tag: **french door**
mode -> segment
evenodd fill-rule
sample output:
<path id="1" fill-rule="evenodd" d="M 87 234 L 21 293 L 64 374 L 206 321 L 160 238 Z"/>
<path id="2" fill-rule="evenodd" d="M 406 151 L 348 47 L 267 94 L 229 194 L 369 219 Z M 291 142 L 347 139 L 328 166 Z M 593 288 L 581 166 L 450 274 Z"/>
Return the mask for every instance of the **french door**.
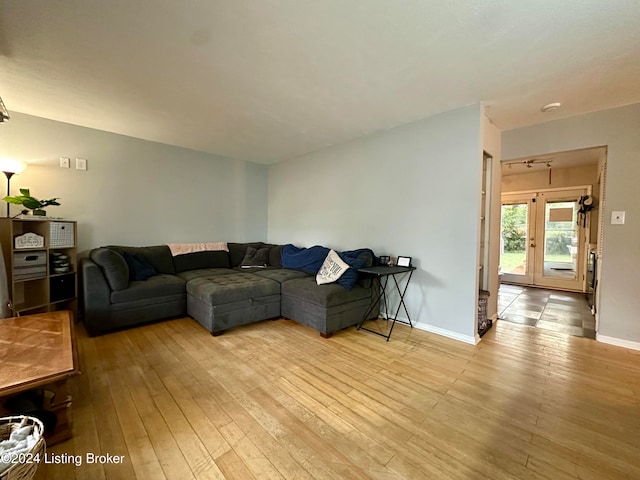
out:
<path id="1" fill-rule="evenodd" d="M 588 227 L 588 220 L 579 216 L 579 198 L 589 193 L 587 188 L 559 189 L 509 194 L 502 194 L 500 265 L 503 282 L 577 291 L 584 291 L 585 283 L 584 275 L 586 264 L 584 252 Z"/>

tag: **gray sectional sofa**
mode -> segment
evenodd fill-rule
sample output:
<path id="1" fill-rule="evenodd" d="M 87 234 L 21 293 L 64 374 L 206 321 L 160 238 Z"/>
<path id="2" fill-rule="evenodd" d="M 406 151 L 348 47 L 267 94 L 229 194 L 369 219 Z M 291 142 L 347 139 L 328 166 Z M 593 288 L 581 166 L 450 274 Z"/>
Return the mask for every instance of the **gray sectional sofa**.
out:
<path id="1" fill-rule="evenodd" d="M 374 294 L 371 279 L 360 276 L 350 290 L 336 284 L 317 285 L 314 275 L 295 269 L 282 268 L 281 257 L 283 246 L 255 242 L 251 243 L 228 243 L 229 251 L 206 251 L 173 256 L 167 245 L 140 247 L 111 246 L 94 249 L 80 261 L 81 295 L 81 310 L 88 333 L 93 336 L 128 327 L 154 321 L 187 315 L 191 316 L 215 336 L 235 327 L 271 318 L 285 317 L 315 329 L 326 338 L 338 330 L 357 324 L 367 311 Z M 244 268 L 240 265 L 246 260 L 247 252 L 259 251 L 264 254 L 268 250 L 264 268 Z M 375 258 L 371 250 L 364 250 L 357 255 L 365 267 L 373 265 Z M 378 312 L 374 307 L 371 317 L 375 318 Z"/>

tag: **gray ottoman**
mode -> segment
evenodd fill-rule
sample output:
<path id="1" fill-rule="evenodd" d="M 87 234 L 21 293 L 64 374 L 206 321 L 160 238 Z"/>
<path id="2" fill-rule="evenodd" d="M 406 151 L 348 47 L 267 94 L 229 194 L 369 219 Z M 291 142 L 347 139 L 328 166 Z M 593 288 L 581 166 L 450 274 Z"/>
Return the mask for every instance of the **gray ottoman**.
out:
<path id="1" fill-rule="evenodd" d="M 317 285 L 315 277 L 305 277 L 287 281 L 282 284 L 281 312 L 283 316 L 316 329 L 324 337 L 329 337 L 336 331 L 358 324 L 362 318 L 369 310 L 374 292 L 371 288 L 365 288 L 356 284 L 350 291 L 336 284 Z M 379 307 L 371 309 L 369 317 L 375 319 L 378 315 Z"/>
<path id="2" fill-rule="evenodd" d="M 214 335 L 219 335 L 225 330 L 238 326 L 280 316 L 280 284 L 272 280 L 248 273 L 234 273 L 225 275 L 212 275 L 193 279 L 187 283 L 187 313 L 205 327 Z"/>

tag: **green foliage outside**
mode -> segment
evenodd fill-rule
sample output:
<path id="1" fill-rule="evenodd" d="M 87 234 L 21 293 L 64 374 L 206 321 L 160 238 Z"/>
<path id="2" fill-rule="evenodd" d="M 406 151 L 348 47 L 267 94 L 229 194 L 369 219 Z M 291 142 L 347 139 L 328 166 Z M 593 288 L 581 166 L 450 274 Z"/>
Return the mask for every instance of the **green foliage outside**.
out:
<path id="1" fill-rule="evenodd" d="M 501 271 L 507 273 L 513 273 L 518 267 L 522 266 L 522 271 L 517 273 L 524 273 L 525 257 L 526 259 L 524 250 L 519 252 L 506 252 L 500 255 L 500 261 L 499 263 Z"/>
<path id="2" fill-rule="evenodd" d="M 524 251 L 519 251 L 517 252 L 506 252 L 500 255 L 500 270 L 504 273 L 517 273 L 524 274 L 525 270 L 525 261 L 526 257 Z M 545 262 L 568 263 L 572 263 L 572 258 L 568 252 L 564 254 L 550 255 L 549 254 L 545 255 Z"/>
<path id="3" fill-rule="evenodd" d="M 527 236 L 527 209 L 526 205 L 504 205 L 502 208 L 502 226 L 503 248 L 503 252 L 521 252 L 525 250 L 525 244 Z"/>
<path id="4" fill-rule="evenodd" d="M 524 273 L 524 266 L 526 258 L 527 226 L 527 218 L 528 210 L 526 205 L 503 205 L 502 210 L 502 234 L 503 246 L 500 258 L 500 267 L 503 272 L 513 272 L 518 269 L 523 270 L 518 273 Z M 574 222 L 547 222 L 545 240 L 545 262 L 573 262 L 569 248 L 576 233 Z"/>
<path id="5" fill-rule="evenodd" d="M 526 247 L 527 235 L 527 205 L 504 205 L 502 209 L 502 224 L 503 252 L 524 252 Z M 547 222 L 545 239 L 546 243 L 546 254 L 553 255 L 569 255 L 569 248 L 575 235 L 575 230 L 573 222 Z"/>
<path id="6" fill-rule="evenodd" d="M 574 232 L 562 231 L 548 231 L 546 237 L 546 253 L 554 255 L 566 255 L 570 254 L 568 246 L 573 244 L 572 243 Z"/>

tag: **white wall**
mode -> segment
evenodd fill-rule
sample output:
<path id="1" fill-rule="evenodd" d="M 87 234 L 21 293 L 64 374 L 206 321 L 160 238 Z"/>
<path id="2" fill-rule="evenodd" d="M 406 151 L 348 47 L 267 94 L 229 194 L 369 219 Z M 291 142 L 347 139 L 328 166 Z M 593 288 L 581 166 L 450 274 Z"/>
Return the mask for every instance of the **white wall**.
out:
<path id="1" fill-rule="evenodd" d="M 424 328 L 469 342 L 475 342 L 479 221 L 482 156 L 482 107 L 473 105 L 274 165 L 269 168 L 269 207 L 268 240 L 275 243 L 294 243 L 301 247 L 319 244 L 343 250 L 364 247 L 371 247 L 376 254 L 404 255 L 413 257 L 413 264 L 418 267 L 407 294 L 407 303 L 411 317 Z"/>
<path id="2" fill-rule="evenodd" d="M 596 337 L 602 341 L 620 344 L 640 349 L 640 296 L 637 289 L 640 283 L 640 206 L 637 193 L 640 180 L 640 104 L 627 106 L 503 132 L 502 137 L 502 157 L 508 159 L 597 146 L 608 146 L 603 253 L 600 290 L 599 329 Z M 613 210 L 626 210 L 626 225 L 611 225 L 610 217 Z"/>
<path id="3" fill-rule="evenodd" d="M 12 194 L 18 194 L 18 187 L 28 187 L 37 199 L 60 197 L 61 206 L 47 208 L 48 214 L 78 220 L 78 243 L 81 250 L 107 244 L 146 245 L 185 241 L 242 241 L 267 240 L 267 166 L 225 158 L 12 112 L 10 121 L 0 125 L 0 157 L 12 157 L 29 163 L 25 172 L 12 178 Z M 88 171 L 75 170 L 75 157 L 88 159 Z M 60 156 L 72 157 L 72 169 L 59 168 Z M 12 214 L 20 213 L 20 206 L 12 206 Z M 6 212 L 6 204 L 0 201 L 1 212 Z"/>

